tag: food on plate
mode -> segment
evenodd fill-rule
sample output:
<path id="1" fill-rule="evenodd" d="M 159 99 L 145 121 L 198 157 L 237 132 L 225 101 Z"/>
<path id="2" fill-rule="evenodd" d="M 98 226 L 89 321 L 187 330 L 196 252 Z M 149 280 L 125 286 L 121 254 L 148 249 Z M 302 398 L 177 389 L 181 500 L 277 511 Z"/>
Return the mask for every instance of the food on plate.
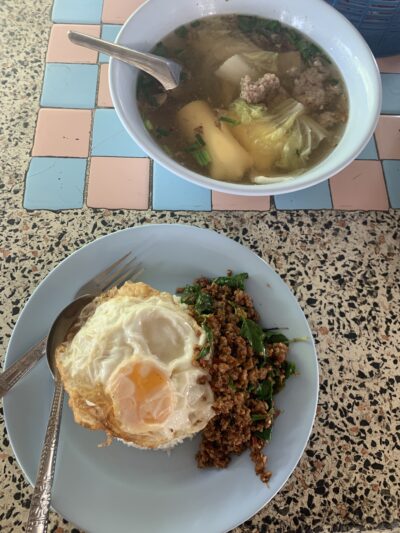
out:
<path id="1" fill-rule="evenodd" d="M 288 378 L 296 372 L 295 365 L 287 360 L 289 341 L 280 331 L 263 329 L 251 298 L 245 291 L 246 273 L 234 274 L 229 271 L 227 276 L 210 279 L 204 277 L 177 291 L 177 296 L 157 290 L 146 284 L 128 282 L 99 296 L 84 308 L 65 341 L 56 349 L 56 361 L 76 422 L 89 429 L 106 431 L 109 444 L 114 437 L 132 446 L 152 449 L 169 448 L 202 430 L 202 440 L 196 457 L 198 466 L 224 468 L 230 463 L 231 457 L 249 449 L 257 474 L 266 483 L 272 474 L 266 469 L 265 443 L 270 440 L 273 423 L 279 412 L 274 405 L 274 395 L 283 388 Z"/>
<path id="2" fill-rule="evenodd" d="M 168 92 L 152 77 L 143 73 L 139 75 L 137 91 L 138 103 L 146 128 L 168 155 L 187 168 L 218 180 L 240 183 L 265 183 L 294 178 L 318 163 L 332 151 L 342 137 L 348 114 L 348 100 L 344 83 L 337 67 L 323 50 L 303 34 L 276 21 L 246 15 L 221 15 L 202 18 L 180 27 L 166 37 L 153 49 L 153 53 L 174 59 L 184 66 L 180 87 Z"/>
<path id="3" fill-rule="evenodd" d="M 69 395 L 69 403 L 76 422 L 89 429 L 105 431 L 110 439 L 117 438 L 128 444 L 143 448 L 168 448 L 203 429 L 213 415 L 213 394 L 207 379 L 207 370 L 192 365 L 206 341 L 206 334 L 177 297 L 157 290 L 143 283 L 128 282 L 119 289 L 115 288 L 94 299 L 83 311 L 66 341 L 57 348 L 56 361 L 64 386 Z"/>
<path id="4" fill-rule="evenodd" d="M 233 275 L 229 271 L 228 276 L 211 279 L 200 278 L 194 284 L 181 290 L 182 301 L 190 305 L 197 320 L 206 333 L 207 341 L 198 355 L 197 364 L 207 371 L 214 396 L 213 408 L 215 415 L 202 431 L 202 439 L 197 456 L 197 463 L 200 468 L 209 467 L 225 468 L 230 463 L 232 456 L 240 454 L 249 448 L 251 458 L 254 463 L 256 472 L 263 482 L 268 482 L 272 474 L 266 468 L 267 458 L 263 450 L 266 444 L 271 438 L 272 428 L 275 418 L 279 415 L 279 411 L 275 406 L 274 397 L 285 385 L 288 378 L 296 372 L 295 364 L 287 359 L 289 343 L 306 339 L 289 339 L 277 330 L 264 329 L 259 323 L 259 317 L 251 298 L 245 291 L 246 273 Z"/>

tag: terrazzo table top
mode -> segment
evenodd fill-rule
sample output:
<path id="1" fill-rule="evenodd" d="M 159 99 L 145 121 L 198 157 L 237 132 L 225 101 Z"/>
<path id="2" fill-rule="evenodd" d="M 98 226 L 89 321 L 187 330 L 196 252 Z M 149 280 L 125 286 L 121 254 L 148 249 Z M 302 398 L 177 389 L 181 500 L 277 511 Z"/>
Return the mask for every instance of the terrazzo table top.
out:
<path id="1" fill-rule="evenodd" d="M 86 206 L 76 210 L 66 209 L 58 213 L 47 211 L 27 211 L 24 207 L 24 179 L 29 166 L 40 100 L 40 94 L 50 27 L 51 0 L 19 2 L 4 0 L 0 4 L 1 94 L 2 112 L 0 116 L 1 167 L 0 188 L 0 349 L 4 353 L 17 317 L 34 288 L 59 261 L 81 246 L 97 237 L 119 229 L 144 223 L 175 222 L 209 227 L 238 240 L 266 259 L 290 286 L 305 311 L 316 339 L 321 375 L 321 385 L 317 417 L 311 438 L 302 459 L 284 488 L 265 509 L 238 529 L 234 533 L 277 532 L 400 531 L 399 357 L 400 331 L 400 211 L 390 208 L 380 211 L 279 211 L 272 205 L 257 212 L 216 210 L 209 212 L 95 209 Z M 0 530 L 5 533 L 22 531 L 28 512 L 31 491 L 13 455 L 1 419 L 0 460 Z M 52 512 L 49 531 L 60 533 L 79 530 Z M 79 2 L 89 10 L 98 9 L 99 1 Z M 114 9 L 126 9 L 127 1 L 114 0 Z M 113 13 L 110 1 L 105 0 L 103 14 Z M 79 0 L 71 0 L 68 4 L 73 13 Z"/>

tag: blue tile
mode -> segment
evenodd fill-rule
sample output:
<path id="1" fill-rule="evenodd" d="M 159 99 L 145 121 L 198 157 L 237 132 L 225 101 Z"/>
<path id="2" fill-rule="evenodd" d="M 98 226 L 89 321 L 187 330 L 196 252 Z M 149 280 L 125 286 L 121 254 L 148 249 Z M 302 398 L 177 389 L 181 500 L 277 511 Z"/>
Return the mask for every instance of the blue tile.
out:
<path id="1" fill-rule="evenodd" d="M 400 161 L 396 160 L 384 160 L 383 163 L 384 173 L 391 207 L 394 208 L 400 209 Z"/>
<path id="2" fill-rule="evenodd" d="M 122 25 L 106 24 L 102 25 L 101 38 L 106 40 L 110 42 L 115 42 L 117 35 L 121 29 Z M 108 63 L 109 61 L 109 56 L 105 54 L 101 53 L 99 57 L 99 62 L 102 63 Z"/>
<path id="3" fill-rule="evenodd" d="M 76 23 L 97 24 L 101 22 L 101 16 L 102 12 L 103 0 L 54 0 L 54 4 L 52 14 L 52 21 L 58 23 Z"/>
<path id="4" fill-rule="evenodd" d="M 87 160 L 78 158 L 67 158 L 33 157 L 27 172 L 24 199 L 24 207 L 27 209 L 44 209 L 55 210 L 75 208 L 81 208 L 83 204 L 86 168 Z"/>
<path id="5" fill-rule="evenodd" d="M 202 211 L 211 211 L 211 191 L 188 182 L 178 177 L 157 163 L 154 163 L 153 178 L 153 209 L 160 210 L 179 210 Z"/>
<path id="6" fill-rule="evenodd" d="M 274 197 L 277 209 L 285 209 L 289 210 L 304 209 L 328 209 L 332 208 L 332 201 L 328 182 L 327 180 L 313 187 L 291 193 L 280 195 Z"/>
<path id="7" fill-rule="evenodd" d="M 97 109 L 94 116 L 94 120 L 92 140 L 92 155 L 97 156 L 147 157 L 147 154 L 134 142 L 121 123 L 114 109 Z"/>
<path id="8" fill-rule="evenodd" d="M 361 153 L 357 158 L 357 159 L 362 160 L 377 160 L 378 158 L 375 140 L 373 135 L 370 140 L 364 149 Z"/>
<path id="9" fill-rule="evenodd" d="M 74 64 L 68 64 L 48 63 L 46 67 L 45 71 L 41 101 L 41 105 L 47 107 L 78 108 L 93 108 L 95 104 L 97 81 L 98 69 L 98 65 Z"/>
<path id="10" fill-rule="evenodd" d="M 381 74 L 382 80 L 383 95 L 382 106 L 382 114 L 400 114 L 400 74 L 392 73 L 388 73 L 386 74 Z"/>

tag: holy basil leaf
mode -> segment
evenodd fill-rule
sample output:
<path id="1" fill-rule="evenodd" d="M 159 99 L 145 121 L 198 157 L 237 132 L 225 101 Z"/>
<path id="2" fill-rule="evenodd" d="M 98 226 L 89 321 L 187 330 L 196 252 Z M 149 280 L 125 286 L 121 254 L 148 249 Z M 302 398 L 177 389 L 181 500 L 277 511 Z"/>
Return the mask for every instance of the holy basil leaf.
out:
<path id="1" fill-rule="evenodd" d="M 184 288 L 181 298 L 182 303 L 189 305 L 193 305 L 195 304 L 200 292 L 200 286 L 196 285 L 189 285 Z"/>
<path id="2" fill-rule="evenodd" d="M 213 310 L 213 302 L 211 296 L 207 293 L 200 291 L 197 297 L 196 301 L 194 305 L 196 312 L 201 315 L 204 314 L 208 314 L 212 312 Z"/>
<path id="3" fill-rule="evenodd" d="M 287 361 L 284 361 L 283 367 L 285 372 L 285 378 L 287 379 L 291 376 L 295 374 L 297 369 L 295 363 Z"/>
<path id="4" fill-rule="evenodd" d="M 245 280 L 249 278 L 247 273 L 238 273 L 240 274 L 230 276 L 218 277 L 213 279 L 213 283 L 221 286 L 224 285 L 228 286 L 232 288 L 244 290 L 245 286 Z"/>
<path id="5" fill-rule="evenodd" d="M 264 328 L 263 333 L 263 341 L 267 343 L 268 344 L 283 343 L 287 345 L 289 345 L 289 339 L 284 335 L 283 334 L 276 331 L 266 330 Z"/>
<path id="6" fill-rule="evenodd" d="M 267 428 L 269 429 L 265 429 L 261 432 L 258 431 L 256 432 L 255 433 L 256 436 L 266 441 L 270 441 L 271 438 L 272 428 Z"/>
<path id="7" fill-rule="evenodd" d="M 206 334 L 206 341 L 204 345 L 200 351 L 198 357 L 196 358 L 201 359 L 202 359 L 206 357 L 210 354 L 212 354 L 213 340 L 213 334 L 212 330 L 208 324 L 204 321 L 202 325 L 203 328 Z"/>
<path id="8" fill-rule="evenodd" d="M 272 408 L 273 385 L 273 384 L 270 380 L 265 380 L 259 384 L 254 393 L 256 397 L 268 403 L 269 408 Z"/>
<path id="9" fill-rule="evenodd" d="M 201 315 L 204 314 L 210 314 L 213 310 L 213 302 L 211 297 L 209 294 L 202 291 L 200 285 L 189 285 L 184 288 L 181 298 L 182 303 L 193 306 L 196 312 Z"/>
<path id="10" fill-rule="evenodd" d="M 264 420 L 268 417 L 267 416 L 266 414 L 252 414 L 251 417 L 252 421 L 257 421 Z"/>
<path id="11" fill-rule="evenodd" d="M 240 332 L 241 336 L 248 340 L 255 353 L 263 355 L 265 354 L 265 348 L 264 344 L 263 331 L 261 327 L 257 323 L 250 319 L 244 319 L 242 323 Z"/>

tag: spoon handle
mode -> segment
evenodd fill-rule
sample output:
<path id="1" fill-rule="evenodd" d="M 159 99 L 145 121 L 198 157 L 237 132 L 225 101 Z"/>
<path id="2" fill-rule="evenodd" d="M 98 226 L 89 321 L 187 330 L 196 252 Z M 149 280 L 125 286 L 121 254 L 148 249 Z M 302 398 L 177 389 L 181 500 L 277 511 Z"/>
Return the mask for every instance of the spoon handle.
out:
<path id="1" fill-rule="evenodd" d="M 0 399 L 26 374 L 46 353 L 47 337 L 46 337 L 29 350 L 12 365 L 1 374 L 0 375 Z"/>
<path id="2" fill-rule="evenodd" d="M 54 394 L 47 428 L 39 464 L 37 478 L 31 502 L 27 525 L 25 529 L 26 533 L 46 533 L 48 525 L 48 516 L 51 499 L 51 493 L 54 475 L 57 449 L 62 410 L 64 390 L 61 379 L 56 378 Z"/>
<path id="3" fill-rule="evenodd" d="M 146 72 L 156 78 L 167 90 L 172 89 L 177 87 L 179 83 L 181 67 L 173 61 L 151 54 L 133 50 L 129 48 L 94 37 L 69 30 L 68 35 L 71 42 L 106 54 L 119 60 L 134 66 Z"/>

